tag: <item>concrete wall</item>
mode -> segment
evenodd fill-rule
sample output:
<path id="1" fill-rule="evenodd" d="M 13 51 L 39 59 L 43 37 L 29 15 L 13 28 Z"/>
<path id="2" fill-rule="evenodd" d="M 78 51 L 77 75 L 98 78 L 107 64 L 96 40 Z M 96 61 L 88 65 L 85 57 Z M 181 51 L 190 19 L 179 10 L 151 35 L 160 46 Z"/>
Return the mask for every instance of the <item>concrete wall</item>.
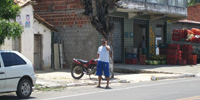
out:
<path id="1" fill-rule="evenodd" d="M 68 26 L 63 27 L 65 28 L 59 27 L 55 27 L 60 31 L 58 32 L 57 33 L 59 38 L 63 41 L 64 54 L 65 59 L 64 62 L 68 63 L 69 66 L 72 62 L 72 59 L 75 58 L 87 60 L 94 59 L 97 57 L 97 50 L 98 46 L 97 39 L 98 32 L 90 25 L 92 24 L 86 24 L 81 27 L 80 27 L 76 25 Z"/>
<path id="2" fill-rule="evenodd" d="M 4 43 L 5 44 L 1 45 L 1 50 L 13 50 L 12 44 L 13 46 L 12 39 L 13 38 L 7 39 L 9 38 L 6 38 Z"/>
<path id="3" fill-rule="evenodd" d="M 140 2 L 132 0 L 120 0 L 122 3 L 122 5 L 118 5 L 121 7 L 117 10 L 120 11 L 126 11 L 126 10 L 130 12 L 142 12 L 144 11 L 148 13 L 158 13 L 162 14 L 175 15 L 186 17 L 187 15 L 187 8 L 185 7 L 181 7 L 168 5 L 164 4 L 154 3 L 145 3 L 145 1 Z M 126 8 L 124 9 L 119 9 L 121 8 Z M 183 2 L 187 2 L 186 0 Z"/>
<path id="4" fill-rule="evenodd" d="M 34 11 L 32 5 L 28 5 L 24 7 L 21 10 L 21 15 L 20 13 L 21 17 L 22 24 L 24 27 L 24 31 L 21 36 L 21 53 L 25 56 L 32 62 L 34 62 L 34 41 L 33 26 L 33 21 L 34 23 L 33 18 L 34 18 L 33 11 Z M 30 28 L 26 28 L 25 26 L 26 20 L 26 15 L 29 15 L 30 17 Z"/>
<path id="5" fill-rule="evenodd" d="M 51 30 L 42 24 L 37 21 L 39 20 L 34 19 L 34 28 L 33 26 L 34 30 L 34 34 L 41 34 L 42 36 L 42 54 L 43 54 L 42 56 L 43 64 L 41 65 L 45 65 L 42 67 L 46 68 L 50 68 L 51 66 Z"/>
<path id="6" fill-rule="evenodd" d="M 124 18 L 124 35 L 127 35 L 128 33 L 128 37 L 125 36 L 124 43 L 124 48 L 131 47 L 133 47 L 133 38 L 135 38 L 130 36 L 132 32 L 134 35 L 133 30 L 133 26 L 134 28 L 133 23 L 133 19 Z"/>

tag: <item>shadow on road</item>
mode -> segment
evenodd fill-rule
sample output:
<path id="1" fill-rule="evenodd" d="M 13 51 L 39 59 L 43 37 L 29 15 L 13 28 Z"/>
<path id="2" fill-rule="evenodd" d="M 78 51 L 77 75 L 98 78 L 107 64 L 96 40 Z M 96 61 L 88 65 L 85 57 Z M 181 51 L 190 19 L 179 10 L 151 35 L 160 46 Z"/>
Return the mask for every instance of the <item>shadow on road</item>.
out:
<path id="1" fill-rule="evenodd" d="M 5 96 L 0 96 L 0 100 L 27 100 L 36 99 L 36 97 L 31 97 L 27 99 L 21 99 L 18 97 L 13 95 L 13 96 L 8 95 L 8 96 L 3 95 Z"/>

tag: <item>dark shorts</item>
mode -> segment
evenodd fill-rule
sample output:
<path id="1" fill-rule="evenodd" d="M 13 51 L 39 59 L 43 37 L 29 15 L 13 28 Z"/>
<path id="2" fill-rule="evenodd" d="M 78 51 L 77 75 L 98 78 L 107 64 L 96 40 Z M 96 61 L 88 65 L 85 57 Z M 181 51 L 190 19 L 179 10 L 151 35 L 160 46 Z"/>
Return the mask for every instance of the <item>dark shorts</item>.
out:
<path id="1" fill-rule="evenodd" d="M 109 63 L 107 62 L 98 61 L 97 66 L 97 70 L 96 75 L 101 76 L 102 76 L 102 71 L 104 71 L 104 75 L 107 77 L 111 76 L 110 75 L 109 70 Z"/>

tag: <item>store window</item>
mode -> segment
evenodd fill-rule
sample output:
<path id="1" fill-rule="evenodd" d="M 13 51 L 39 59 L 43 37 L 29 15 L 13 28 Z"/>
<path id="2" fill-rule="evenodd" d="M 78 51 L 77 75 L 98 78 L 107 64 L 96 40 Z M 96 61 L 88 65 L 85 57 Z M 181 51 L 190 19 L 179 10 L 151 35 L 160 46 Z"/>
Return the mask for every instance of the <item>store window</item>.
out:
<path id="1" fill-rule="evenodd" d="M 168 4 L 172 6 L 175 6 L 176 4 L 176 0 L 168 0 Z"/>
<path id="2" fill-rule="evenodd" d="M 185 2 L 186 4 L 185 0 L 178 0 L 177 5 L 177 6 L 184 7 L 185 7 Z"/>
<path id="3" fill-rule="evenodd" d="M 186 7 L 187 1 L 185 0 L 168 0 L 168 4 L 172 6 L 185 7 Z"/>
<path id="4" fill-rule="evenodd" d="M 147 2 L 154 3 L 162 4 L 166 4 L 166 0 L 147 0 Z"/>
<path id="5" fill-rule="evenodd" d="M 134 1 L 138 1 L 145 2 L 145 0 L 132 0 Z"/>

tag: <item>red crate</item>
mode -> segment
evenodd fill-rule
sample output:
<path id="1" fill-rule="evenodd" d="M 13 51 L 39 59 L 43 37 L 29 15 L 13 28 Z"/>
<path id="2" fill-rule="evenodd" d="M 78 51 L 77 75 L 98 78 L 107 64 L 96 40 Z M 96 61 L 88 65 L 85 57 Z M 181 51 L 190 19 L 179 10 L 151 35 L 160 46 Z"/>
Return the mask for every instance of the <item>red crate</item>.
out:
<path id="1" fill-rule="evenodd" d="M 181 34 L 172 34 L 172 38 L 180 38 Z"/>
<path id="2" fill-rule="evenodd" d="M 181 46 L 181 50 L 184 51 L 193 50 L 193 46 L 191 45 L 184 44 L 182 45 Z"/>
<path id="3" fill-rule="evenodd" d="M 186 65 L 187 63 L 187 61 L 185 60 L 179 60 L 178 63 L 180 65 Z"/>
<path id="4" fill-rule="evenodd" d="M 125 62 L 127 64 L 137 64 L 137 59 L 126 59 Z"/>
<path id="5" fill-rule="evenodd" d="M 191 40 L 191 42 L 198 43 L 200 43 L 200 38 L 195 38 Z"/>
<path id="6" fill-rule="evenodd" d="M 140 61 L 139 64 L 142 65 L 146 65 L 146 61 Z"/>
<path id="7" fill-rule="evenodd" d="M 146 55 L 140 55 L 140 59 L 145 59 L 146 61 Z"/>
<path id="8" fill-rule="evenodd" d="M 127 64 L 132 64 L 132 59 L 126 59 L 125 62 Z"/>
<path id="9" fill-rule="evenodd" d="M 178 60 L 178 56 L 176 55 L 167 55 L 167 60 Z"/>
<path id="10" fill-rule="evenodd" d="M 183 30 L 184 36 L 184 38 L 187 38 L 188 32 L 187 34 L 187 30 Z"/>
<path id="11" fill-rule="evenodd" d="M 186 39 L 188 37 L 185 38 L 185 36 L 184 32 L 181 32 L 180 37 L 181 38 Z"/>
<path id="12" fill-rule="evenodd" d="M 173 34 L 178 34 L 182 33 L 182 30 L 176 29 L 174 29 L 173 32 Z"/>
<path id="13" fill-rule="evenodd" d="M 167 55 L 167 49 L 160 49 L 159 47 L 159 55 Z"/>
<path id="14" fill-rule="evenodd" d="M 139 60 L 141 64 L 147 63 L 146 62 L 146 55 L 140 55 L 140 60 Z"/>
<path id="15" fill-rule="evenodd" d="M 188 55 L 188 60 L 197 60 L 197 55 Z"/>
<path id="16" fill-rule="evenodd" d="M 179 55 L 180 56 L 182 52 L 183 51 L 177 50 L 172 50 L 168 49 L 167 51 L 167 55 Z"/>
<path id="17" fill-rule="evenodd" d="M 178 44 L 169 44 L 168 47 L 168 49 L 179 50 L 180 50 L 180 45 Z"/>
<path id="18" fill-rule="evenodd" d="M 177 60 L 167 60 L 167 64 L 170 65 L 177 65 Z"/>
<path id="19" fill-rule="evenodd" d="M 196 65 L 197 64 L 197 60 L 188 60 L 187 63 L 189 65 Z"/>
<path id="20" fill-rule="evenodd" d="M 186 55 L 189 56 L 187 55 L 192 55 L 193 51 L 194 50 L 189 50 L 187 51 L 182 51 L 184 52 L 181 54 Z"/>
<path id="21" fill-rule="evenodd" d="M 181 37 L 181 34 L 172 34 L 172 41 L 180 41 Z"/>
<path id="22" fill-rule="evenodd" d="M 182 55 L 183 60 L 188 60 L 188 55 Z"/>
<path id="23" fill-rule="evenodd" d="M 138 60 L 137 59 L 133 59 L 133 64 L 137 64 Z"/>
<path id="24" fill-rule="evenodd" d="M 178 60 L 182 60 L 184 59 L 180 56 L 179 55 Z"/>
<path id="25" fill-rule="evenodd" d="M 180 38 L 176 38 L 172 37 L 172 41 L 180 41 Z"/>
<path id="26" fill-rule="evenodd" d="M 167 55 L 167 60 L 182 60 L 182 57 L 181 56 L 173 55 Z"/>

